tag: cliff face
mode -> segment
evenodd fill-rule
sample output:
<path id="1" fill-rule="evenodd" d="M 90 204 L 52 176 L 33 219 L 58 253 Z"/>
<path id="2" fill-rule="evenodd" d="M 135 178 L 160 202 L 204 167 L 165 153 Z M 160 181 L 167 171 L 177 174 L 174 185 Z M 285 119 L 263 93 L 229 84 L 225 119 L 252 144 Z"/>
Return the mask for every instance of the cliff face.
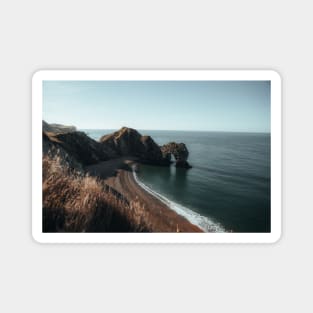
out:
<path id="1" fill-rule="evenodd" d="M 42 138 L 43 148 L 43 156 L 48 155 L 53 158 L 56 156 L 60 157 L 59 158 L 59 162 L 64 166 L 66 166 L 73 169 L 74 168 L 80 172 L 84 171 L 83 170 L 83 167 L 81 163 L 72 156 L 70 150 L 69 153 L 53 138 L 51 138 L 51 134 L 43 132 Z"/>
<path id="2" fill-rule="evenodd" d="M 140 156 L 143 151 L 143 148 L 140 140 L 141 136 L 136 130 L 129 128 L 124 127 L 121 129 L 111 134 L 100 137 L 100 142 L 104 146 L 108 146 L 116 151 L 120 155 L 125 155 Z"/>
<path id="3" fill-rule="evenodd" d="M 150 136 L 142 136 L 140 140 L 144 148 L 144 153 L 142 157 L 143 160 L 148 163 L 153 162 L 151 163 L 155 162 L 161 165 L 169 165 L 170 163 L 165 157 L 164 159 L 162 152 L 160 148 L 154 141 Z"/>
<path id="4" fill-rule="evenodd" d="M 43 135 L 43 149 L 44 153 L 49 150 L 53 150 L 55 151 L 60 150 L 62 154 L 69 156 L 73 161 L 72 163 L 78 162 L 85 166 L 107 160 L 117 157 L 116 152 L 104 145 L 102 145 L 98 142 L 88 137 L 85 133 L 81 132 L 76 132 L 62 133 L 58 134 L 54 133 L 44 132 Z"/>
<path id="5" fill-rule="evenodd" d="M 146 163 L 160 165 L 168 165 L 169 161 L 163 157 L 162 152 L 160 148 L 153 140 L 150 136 L 143 136 L 136 130 L 131 128 L 123 127 L 118 131 L 100 138 L 100 143 L 104 146 L 110 147 L 113 150 L 120 156 L 133 156 L 138 158 L 141 162 Z"/>

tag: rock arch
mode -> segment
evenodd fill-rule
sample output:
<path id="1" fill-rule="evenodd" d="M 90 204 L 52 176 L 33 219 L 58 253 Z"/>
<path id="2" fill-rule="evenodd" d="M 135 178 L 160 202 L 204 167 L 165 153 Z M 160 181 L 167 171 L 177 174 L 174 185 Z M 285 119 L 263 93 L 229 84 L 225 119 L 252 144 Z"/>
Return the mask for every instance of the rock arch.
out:
<path id="1" fill-rule="evenodd" d="M 171 142 L 160 147 L 163 154 L 163 157 L 170 161 L 172 155 L 174 156 L 176 164 L 176 167 L 187 168 L 191 168 L 191 167 L 187 160 L 189 155 L 189 151 L 184 143 L 179 143 Z"/>

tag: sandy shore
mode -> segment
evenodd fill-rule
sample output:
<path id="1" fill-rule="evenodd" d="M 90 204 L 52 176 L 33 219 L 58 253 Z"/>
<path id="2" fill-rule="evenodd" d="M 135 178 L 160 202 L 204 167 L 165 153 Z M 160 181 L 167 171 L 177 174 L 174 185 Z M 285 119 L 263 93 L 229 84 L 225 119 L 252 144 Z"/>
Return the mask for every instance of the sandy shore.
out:
<path id="1" fill-rule="evenodd" d="M 170 209 L 167 205 L 139 186 L 135 180 L 131 167 L 137 160 L 133 158 L 125 158 L 125 157 L 99 163 L 88 167 L 87 170 L 90 174 L 102 178 L 105 182 L 107 184 L 121 193 L 130 201 L 135 200 L 139 201 L 150 213 L 153 219 L 151 222 L 153 232 L 203 232 L 198 226 L 192 224 L 186 219 Z"/>

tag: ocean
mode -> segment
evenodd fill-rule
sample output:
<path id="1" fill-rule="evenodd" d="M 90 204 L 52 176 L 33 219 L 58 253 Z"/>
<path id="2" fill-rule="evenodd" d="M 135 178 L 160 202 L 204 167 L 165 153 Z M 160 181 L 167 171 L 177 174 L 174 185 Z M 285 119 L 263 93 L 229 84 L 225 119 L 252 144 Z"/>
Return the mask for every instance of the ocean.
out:
<path id="1" fill-rule="evenodd" d="M 264 133 L 206 132 L 139 130 L 142 135 L 150 135 L 159 146 L 172 141 L 185 143 L 189 151 L 188 161 L 192 166 L 191 170 L 176 168 L 174 164 L 169 167 L 164 167 L 145 165 L 141 165 L 136 177 L 142 186 L 165 202 L 173 209 L 207 231 L 213 230 L 217 231 L 246 232 L 271 232 L 271 222 L 270 189 L 271 184 L 270 173 L 270 134 Z M 92 138 L 98 140 L 101 136 L 112 132 L 114 130 L 83 130 Z"/>

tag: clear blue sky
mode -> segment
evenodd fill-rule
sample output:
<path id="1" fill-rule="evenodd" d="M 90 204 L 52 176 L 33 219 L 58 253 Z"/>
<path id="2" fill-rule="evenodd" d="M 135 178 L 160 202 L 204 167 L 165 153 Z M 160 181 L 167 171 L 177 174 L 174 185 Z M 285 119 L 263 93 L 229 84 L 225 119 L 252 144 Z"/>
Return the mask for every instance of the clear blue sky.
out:
<path id="1" fill-rule="evenodd" d="M 124 126 L 140 129 L 222 131 L 265 132 L 270 132 L 270 82 L 266 81 L 43 81 L 43 119 L 50 123 L 59 123 L 69 125 L 74 125 L 80 129 L 118 129 Z"/>

